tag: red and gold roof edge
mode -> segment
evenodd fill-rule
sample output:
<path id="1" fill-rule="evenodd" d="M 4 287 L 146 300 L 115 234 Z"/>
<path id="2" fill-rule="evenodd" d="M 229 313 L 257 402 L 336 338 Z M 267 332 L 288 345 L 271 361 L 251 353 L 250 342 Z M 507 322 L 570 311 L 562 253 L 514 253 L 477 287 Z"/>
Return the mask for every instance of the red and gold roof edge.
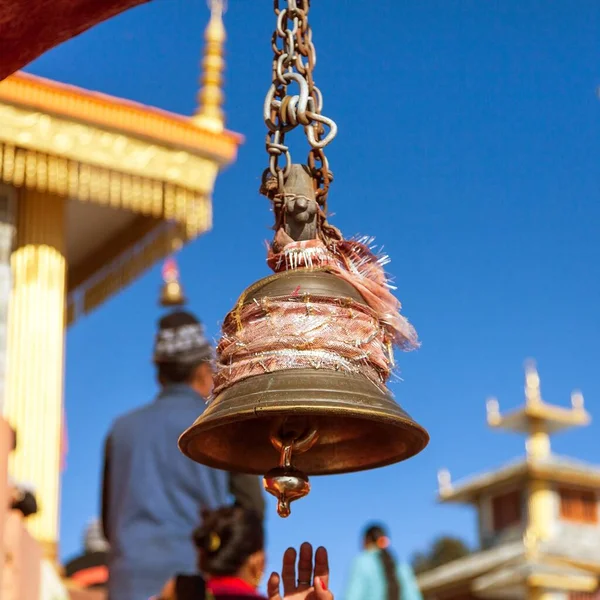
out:
<path id="1" fill-rule="evenodd" d="M 242 135 L 229 131 L 219 133 L 201 129 L 188 117 L 132 101 L 58 82 L 20 71 L 0 82 L 0 101 L 25 106 L 71 119 L 118 130 L 130 135 L 153 138 L 167 144 L 186 148 L 190 150 L 209 152 L 220 157 L 226 164 L 235 159 L 238 147 L 243 141 Z"/>

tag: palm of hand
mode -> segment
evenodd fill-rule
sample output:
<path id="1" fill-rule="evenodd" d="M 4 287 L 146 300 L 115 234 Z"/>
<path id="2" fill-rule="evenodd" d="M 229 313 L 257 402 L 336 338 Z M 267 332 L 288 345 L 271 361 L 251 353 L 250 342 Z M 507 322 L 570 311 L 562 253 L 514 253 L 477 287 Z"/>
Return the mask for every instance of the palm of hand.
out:
<path id="1" fill-rule="evenodd" d="M 275 596 L 276 600 L 320 600 L 320 598 L 317 594 L 314 586 L 312 586 L 304 589 L 296 590 L 295 592 L 287 593 L 286 592 L 282 599 L 281 596 Z"/>
<path id="2" fill-rule="evenodd" d="M 296 551 L 290 547 L 284 554 L 281 578 L 276 572 L 272 574 L 268 582 L 268 600 L 333 600 L 333 595 L 328 590 L 329 570 L 327 552 L 324 548 L 319 548 L 315 554 L 314 567 L 313 573 L 312 546 L 306 542 L 301 546 L 298 564 L 298 576 L 296 580 Z M 284 596 L 280 596 L 280 580 L 283 580 Z M 314 574 L 314 584 L 312 583 Z"/>

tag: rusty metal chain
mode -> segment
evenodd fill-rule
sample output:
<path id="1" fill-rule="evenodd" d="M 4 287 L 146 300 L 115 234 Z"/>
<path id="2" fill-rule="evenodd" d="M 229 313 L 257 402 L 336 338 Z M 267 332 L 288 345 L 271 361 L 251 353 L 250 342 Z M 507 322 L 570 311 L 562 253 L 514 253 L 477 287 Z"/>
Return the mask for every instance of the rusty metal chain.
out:
<path id="1" fill-rule="evenodd" d="M 308 158 L 308 165 L 314 182 L 316 198 L 321 208 L 325 210 L 328 191 L 333 178 L 324 150 L 337 134 L 337 126 L 334 121 L 322 114 L 323 96 L 314 81 L 313 73 L 316 62 L 316 53 L 308 20 L 310 0 L 274 0 L 274 10 L 277 17 L 277 25 L 272 38 L 272 46 L 274 54 L 272 82 L 264 102 L 263 116 L 268 129 L 266 148 L 269 155 L 269 167 L 263 175 L 263 188 L 272 199 L 283 197 L 285 179 L 289 174 L 292 163 L 289 147 L 285 143 L 285 135 L 300 125 L 303 129 L 311 148 Z M 289 86 L 297 86 L 297 94 L 290 94 Z"/>

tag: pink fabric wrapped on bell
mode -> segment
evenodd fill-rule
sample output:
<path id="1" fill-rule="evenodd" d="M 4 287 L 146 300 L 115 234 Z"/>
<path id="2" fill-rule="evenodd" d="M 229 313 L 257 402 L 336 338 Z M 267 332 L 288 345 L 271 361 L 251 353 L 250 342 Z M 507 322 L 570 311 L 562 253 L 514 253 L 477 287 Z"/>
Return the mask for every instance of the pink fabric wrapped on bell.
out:
<path id="1" fill-rule="evenodd" d="M 327 270 L 354 286 L 377 315 L 381 323 L 388 331 L 395 344 L 403 350 L 410 350 L 419 346 L 416 330 L 400 312 L 401 306 L 399 301 L 390 291 L 390 285 L 383 267 L 390 260 L 385 256 L 377 256 L 363 240 L 332 240 L 326 245 L 322 240 L 313 240 L 293 242 L 281 228 L 277 233 L 273 245 L 269 247 L 268 264 L 276 273 L 298 268 L 318 268 Z"/>

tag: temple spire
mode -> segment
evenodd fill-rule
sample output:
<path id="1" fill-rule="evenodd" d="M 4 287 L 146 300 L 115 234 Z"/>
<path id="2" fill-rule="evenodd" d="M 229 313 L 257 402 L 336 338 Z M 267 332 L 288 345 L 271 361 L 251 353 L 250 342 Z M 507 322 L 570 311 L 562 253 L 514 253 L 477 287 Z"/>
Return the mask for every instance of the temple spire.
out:
<path id="1" fill-rule="evenodd" d="M 487 403 L 488 424 L 492 427 L 523 433 L 527 436 L 526 441 L 527 456 L 531 459 L 544 459 L 550 455 L 550 435 L 557 432 L 572 427 L 589 425 L 590 418 L 584 407 L 583 397 L 580 391 L 574 391 L 571 395 L 571 408 L 568 409 L 545 403 L 541 397 L 540 380 L 534 360 L 528 360 L 525 365 L 525 396 L 526 402 L 523 407 L 505 415 L 500 414 L 498 401 L 494 398 L 489 399 Z"/>
<path id="2" fill-rule="evenodd" d="M 540 384 L 540 380 L 535 361 L 528 359 L 525 363 L 525 391 L 526 403 L 529 405 L 542 402 Z"/>
<path id="3" fill-rule="evenodd" d="M 216 132 L 222 132 L 224 128 L 224 112 L 222 108 L 224 97 L 222 89 L 223 81 L 222 75 L 225 67 L 224 52 L 224 46 L 226 39 L 226 33 L 223 21 L 223 15 L 225 8 L 225 0 L 208 0 L 211 16 L 204 35 L 206 45 L 202 62 L 201 87 L 198 96 L 198 107 L 193 119 L 196 124 L 205 129 Z"/>
<path id="4" fill-rule="evenodd" d="M 187 302 L 181 285 L 179 279 L 179 271 L 175 257 L 169 257 L 164 263 L 162 271 L 163 279 L 163 284 L 161 291 L 159 303 L 164 307 L 177 307 L 182 306 Z"/>

